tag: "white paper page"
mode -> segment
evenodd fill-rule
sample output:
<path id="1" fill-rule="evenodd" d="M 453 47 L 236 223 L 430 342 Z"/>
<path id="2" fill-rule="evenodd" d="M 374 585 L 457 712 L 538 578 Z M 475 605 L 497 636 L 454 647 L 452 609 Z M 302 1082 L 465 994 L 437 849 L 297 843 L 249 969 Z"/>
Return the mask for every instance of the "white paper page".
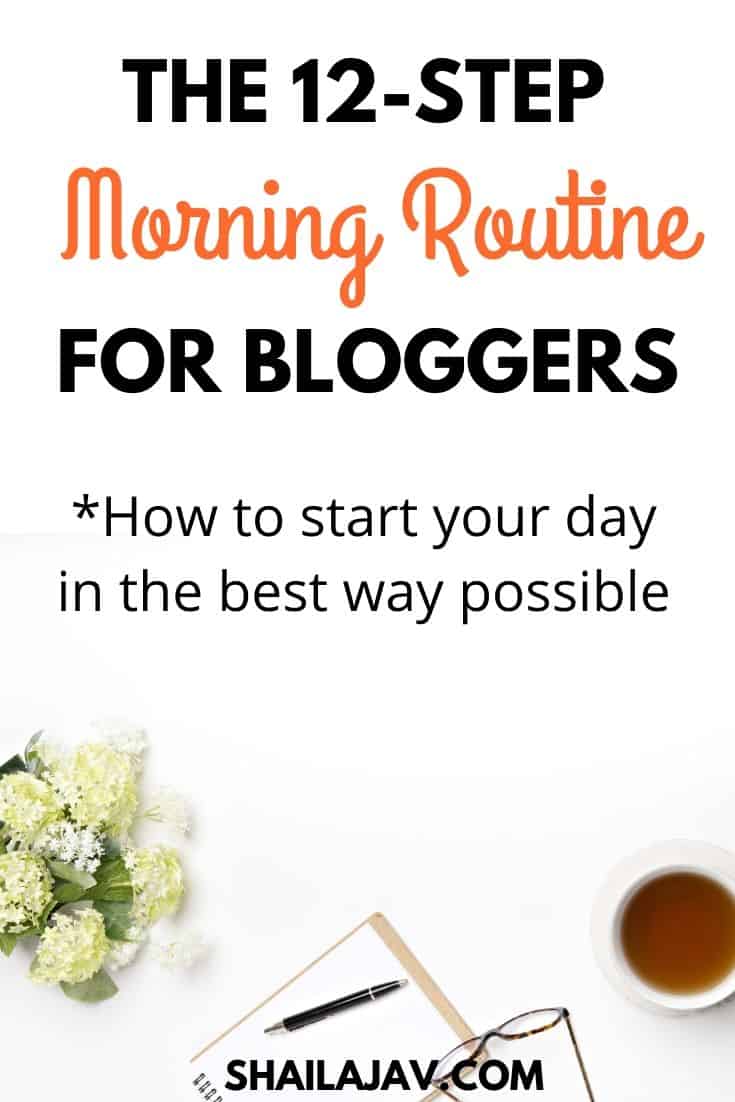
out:
<path id="1" fill-rule="evenodd" d="M 190 1083 L 204 1074 L 197 1087 L 212 1083 L 200 1094 L 216 1102 L 218 1093 L 229 1099 L 244 1098 L 267 1092 L 268 1083 L 261 1079 L 255 1092 L 250 1084 L 253 1060 L 261 1070 L 269 1059 L 275 1062 L 276 1077 L 287 1061 L 292 1061 L 304 1077 L 308 1061 L 324 1061 L 325 1080 L 335 1084 L 346 1061 L 354 1061 L 363 1079 L 371 1079 L 374 1061 L 380 1061 L 381 1071 L 387 1073 L 390 1062 L 398 1059 L 410 1074 L 409 1061 L 416 1060 L 422 1069 L 459 1042 L 454 1032 L 416 984 L 406 974 L 397 959 L 371 927 L 366 925 L 199 1059 L 191 1066 Z M 280 1035 L 264 1035 L 264 1029 L 285 1017 L 377 983 L 409 978 L 408 987 L 381 999 L 294 1032 Z M 225 1083 L 234 1081 L 227 1069 L 231 1060 L 247 1061 L 242 1073 L 248 1077 L 248 1085 L 238 1092 L 225 1088 Z M 413 1102 L 429 1094 L 411 1078 L 412 1090 L 408 1091 L 397 1086 L 388 1093 Z M 294 1086 L 284 1086 L 277 1095 L 284 1098 L 306 1097 Z M 309 1096 L 334 1100 L 335 1090 L 318 1090 L 315 1082 Z M 342 1092 L 357 1096 L 356 1086 L 343 1086 Z"/>

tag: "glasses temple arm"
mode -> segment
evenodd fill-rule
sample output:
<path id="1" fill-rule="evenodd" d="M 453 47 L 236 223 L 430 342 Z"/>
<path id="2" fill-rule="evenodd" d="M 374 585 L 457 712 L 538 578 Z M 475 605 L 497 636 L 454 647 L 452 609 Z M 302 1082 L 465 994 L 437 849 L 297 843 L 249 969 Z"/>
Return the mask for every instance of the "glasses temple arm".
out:
<path id="1" fill-rule="evenodd" d="M 571 1039 L 580 1070 L 582 1074 L 590 1102 L 595 1102 L 591 1086 L 587 1072 L 570 1018 L 569 1014 L 566 1014 L 564 1019 Z"/>

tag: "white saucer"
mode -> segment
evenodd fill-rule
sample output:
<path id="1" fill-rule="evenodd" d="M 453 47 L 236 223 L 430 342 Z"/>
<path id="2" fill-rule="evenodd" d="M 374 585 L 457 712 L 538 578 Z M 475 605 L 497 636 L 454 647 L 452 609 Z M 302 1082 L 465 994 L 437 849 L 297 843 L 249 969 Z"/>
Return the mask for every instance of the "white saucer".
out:
<path id="1" fill-rule="evenodd" d="M 656 844 L 625 858 L 610 873 L 597 897 L 593 910 L 591 928 L 593 949 L 598 965 L 612 986 L 627 999 L 648 1010 L 667 1015 L 676 1015 L 696 1008 L 665 1007 L 622 967 L 617 954 L 613 934 L 614 921 L 622 900 L 634 883 L 659 869 L 667 867 L 688 866 L 705 874 L 709 872 L 725 878 L 735 885 L 735 854 L 717 846 L 706 843 L 682 840 Z"/>

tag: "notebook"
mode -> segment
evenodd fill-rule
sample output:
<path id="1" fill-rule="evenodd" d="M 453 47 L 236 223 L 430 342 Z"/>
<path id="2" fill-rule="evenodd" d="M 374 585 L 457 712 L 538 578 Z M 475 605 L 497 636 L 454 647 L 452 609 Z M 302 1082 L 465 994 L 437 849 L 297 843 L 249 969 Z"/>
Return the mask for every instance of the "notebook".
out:
<path id="1" fill-rule="evenodd" d="M 355 1097 L 361 1093 L 357 1084 L 339 1078 L 351 1074 L 346 1062 L 352 1063 L 363 1083 L 391 1074 L 396 1060 L 408 1075 L 410 1090 L 398 1082 L 389 1084 L 388 1094 L 415 1102 L 436 1093 L 411 1072 L 411 1060 L 421 1070 L 473 1032 L 383 915 L 374 914 L 338 942 L 239 1021 L 208 1043 L 192 1059 L 190 1069 L 190 1098 L 203 1097 L 207 1102 L 253 1095 L 253 1072 L 258 1073 L 257 1092 L 276 1090 L 281 1098 L 296 1099 L 307 1091 L 310 1097 L 334 1101 L 336 1089 Z M 264 1029 L 285 1017 L 371 985 L 404 978 L 409 980 L 407 987 L 376 1002 L 332 1017 L 304 1029 L 281 1035 L 264 1035 Z"/>

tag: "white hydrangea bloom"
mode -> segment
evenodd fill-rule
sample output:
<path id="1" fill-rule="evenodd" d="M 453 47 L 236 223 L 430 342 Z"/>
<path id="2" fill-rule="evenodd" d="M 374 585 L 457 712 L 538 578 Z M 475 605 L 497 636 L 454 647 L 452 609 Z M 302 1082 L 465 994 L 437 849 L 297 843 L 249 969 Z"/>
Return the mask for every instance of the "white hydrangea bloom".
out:
<path id="1" fill-rule="evenodd" d="M 103 916 L 94 909 L 84 909 L 71 914 L 58 913 L 51 924 L 44 929 L 31 969 L 30 976 L 35 983 L 54 984 L 63 982 L 74 984 L 82 983 L 89 979 L 100 969 L 108 951 L 109 943 L 106 937 Z"/>
<path id="2" fill-rule="evenodd" d="M 34 748 L 46 769 L 50 769 L 59 764 L 65 755 L 66 749 L 61 741 L 44 735 Z"/>
<path id="3" fill-rule="evenodd" d="M 110 940 L 110 950 L 105 960 L 105 967 L 114 972 L 126 967 L 137 957 L 147 938 L 147 932 L 138 927 L 132 927 L 128 933 L 131 940 L 123 941 Z"/>
<path id="4" fill-rule="evenodd" d="M 4 825 L 3 832 L 13 843 L 25 845 L 32 842 L 41 830 L 62 815 L 62 806 L 52 787 L 44 781 L 25 772 L 15 772 L 0 778 L 0 820 Z"/>
<path id="5" fill-rule="evenodd" d="M 180 907 L 185 889 L 183 873 L 178 855 L 171 847 L 158 845 L 142 849 L 128 848 L 123 853 L 123 861 L 129 873 L 133 891 L 133 915 L 139 924 L 146 927 L 153 925 L 161 918 L 175 913 Z"/>
<path id="6" fill-rule="evenodd" d="M 104 845 L 100 836 L 91 828 L 79 826 L 66 820 L 52 824 L 43 831 L 34 842 L 33 850 L 46 858 L 70 864 L 82 871 L 94 873 L 99 866 L 103 857 Z"/>
<path id="7" fill-rule="evenodd" d="M 13 933 L 25 932 L 35 926 L 52 900 L 52 881 L 44 863 L 40 858 L 28 853 L 8 853 L 0 855 L 0 932 Z"/>
<path id="8" fill-rule="evenodd" d="M 183 835 L 187 835 L 191 827 L 190 807 L 185 797 L 171 786 L 164 786 L 155 790 L 151 797 L 151 806 L 144 812 L 142 817 L 150 821 L 171 826 L 174 830 Z"/>
<path id="9" fill-rule="evenodd" d="M 106 743 L 88 743 L 79 746 L 45 775 L 68 810 L 69 817 L 78 825 L 98 832 L 111 834 L 115 838 L 126 837 L 135 818 L 138 802 L 135 760 L 130 754 L 116 750 Z"/>
<path id="10" fill-rule="evenodd" d="M 120 720 L 97 720 L 93 725 L 99 736 L 112 747 L 121 752 L 126 753 L 137 759 L 141 759 L 148 748 L 149 742 L 147 734 L 145 730 Z"/>
<path id="11" fill-rule="evenodd" d="M 169 968 L 189 968 L 201 960 L 209 952 L 209 947 L 200 935 L 196 933 L 185 934 L 180 940 L 166 943 L 154 943 L 152 947 L 157 960 L 163 966 Z"/>

